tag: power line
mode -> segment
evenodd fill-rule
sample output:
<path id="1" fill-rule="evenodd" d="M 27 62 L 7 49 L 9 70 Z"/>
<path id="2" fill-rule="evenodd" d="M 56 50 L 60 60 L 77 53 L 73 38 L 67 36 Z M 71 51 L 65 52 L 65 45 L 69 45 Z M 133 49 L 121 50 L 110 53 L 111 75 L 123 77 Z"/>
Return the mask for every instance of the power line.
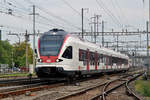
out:
<path id="1" fill-rule="evenodd" d="M 115 4 L 113 0 L 110 0 L 113 7 L 116 13 L 118 13 L 117 16 L 118 14 L 118 18 L 121 22 L 122 21 L 125 19 L 120 17 L 125 17 L 123 16 L 122 16 L 122 12 L 121 14 L 117 8 L 118 7 L 116 3 Z M 124 22 L 125 22 L 125 21 L 124 20 Z"/>
<path id="2" fill-rule="evenodd" d="M 54 22 L 52 22 L 54 21 L 46 17 L 40 15 L 38 16 L 52 23 L 53 25 L 51 26 L 56 27 L 54 25 L 58 26 L 62 28 L 65 28 L 65 26 L 62 26 Z"/>
<path id="3" fill-rule="evenodd" d="M 25 8 L 21 8 L 24 6 L 19 7 L 13 3 L 12 2 L 8 2 L 8 1 L 4 3 L 8 4 L 6 6 L 8 5 L 14 8 L 15 9 L 22 11 L 24 12 L 22 13 L 26 13 L 30 11 Z M 17 2 L 16 1 L 16 3 L 17 3 Z"/>
<path id="4" fill-rule="evenodd" d="M 37 8 L 50 16 L 51 16 L 56 19 L 62 21 L 68 25 L 69 25 L 79 30 L 81 30 L 81 28 L 77 26 L 74 25 L 68 21 L 64 19 L 59 16 L 58 16 L 44 8 L 40 6 L 39 7 L 36 3 L 36 8 Z M 26 2 L 34 4 L 34 3 L 29 0 L 27 1 Z"/>
<path id="5" fill-rule="evenodd" d="M 99 1 L 97 0 L 96 1 L 100 8 L 101 7 L 107 14 L 107 15 L 111 17 L 111 18 L 114 22 L 115 23 L 120 27 L 122 27 L 122 23 L 121 25 L 120 21 L 118 21 L 118 20 L 109 9 L 108 10 L 104 3 L 100 0 Z M 99 2 L 100 2 L 100 3 L 99 4 Z"/>
<path id="6" fill-rule="evenodd" d="M 61 0 L 68 6 L 75 12 L 80 16 L 81 16 L 81 13 L 71 6 L 66 0 Z"/>
<path id="7" fill-rule="evenodd" d="M 70 5 L 72 4 L 70 4 L 65 0 L 61 0 L 68 6 L 76 13 L 80 16 L 82 15 L 79 11 L 74 8 L 72 8 L 74 7 Z M 84 18 L 88 21 L 90 20 L 85 16 Z"/>
<path id="8" fill-rule="evenodd" d="M 120 13 L 121 13 L 123 18 L 124 18 L 126 23 L 128 23 L 129 22 L 127 18 L 126 14 L 124 14 L 124 12 L 120 6 L 119 5 L 118 1 L 116 0 L 115 1 L 116 6 L 119 8 Z M 112 0 L 112 2 L 113 2 L 113 1 Z"/>
<path id="9" fill-rule="evenodd" d="M 21 19 L 25 20 L 23 19 L 30 21 L 30 19 L 28 19 L 25 17 L 18 15 L 20 16 L 15 15 L 14 13 L 10 14 L 9 13 L 9 12 L 4 11 L 0 11 L 0 13 L 3 13 L 17 18 Z M 36 21 L 36 23 L 43 24 L 41 25 L 45 25 L 48 26 L 46 25 L 51 26 L 53 25 L 43 23 L 43 22 Z M 9 7 L 7 8 L 8 7 L 4 7 L 2 8 L 6 8 L 8 11 Z M 16 13 L 18 13 L 17 11 Z M 11 5 L 12 5 L 12 4 L 11 3 Z M 13 7 L 14 7 L 14 6 L 13 5 Z M 22 13 L 23 13 L 23 12 L 22 11 Z M 47 27 L 47 29 L 48 29 L 48 28 Z"/>
<path id="10" fill-rule="evenodd" d="M 51 12 L 46 10 L 46 9 L 38 7 L 37 8 L 51 16 L 55 18 L 64 22 L 68 25 L 70 25 L 79 30 L 80 30 L 82 29 L 72 24 L 66 20 L 56 15 Z"/>
<path id="11" fill-rule="evenodd" d="M 9 12 L 6 12 L 0 11 L 0 13 L 3 13 L 14 17 L 17 18 L 24 20 L 32 21 L 30 19 L 26 19 L 25 17 L 13 15 L 14 14 L 11 15 L 7 13 Z M 37 21 L 36 22 L 36 23 L 41 24 L 45 26 L 52 26 L 52 25 L 45 23 Z M 43 27 L 44 28 L 48 29 L 49 28 Z M 21 30 L 25 30 L 26 29 L 21 29 Z M 13 30 L 13 26 L 9 26 L 12 27 Z M 20 30 L 20 28 L 18 29 Z"/>

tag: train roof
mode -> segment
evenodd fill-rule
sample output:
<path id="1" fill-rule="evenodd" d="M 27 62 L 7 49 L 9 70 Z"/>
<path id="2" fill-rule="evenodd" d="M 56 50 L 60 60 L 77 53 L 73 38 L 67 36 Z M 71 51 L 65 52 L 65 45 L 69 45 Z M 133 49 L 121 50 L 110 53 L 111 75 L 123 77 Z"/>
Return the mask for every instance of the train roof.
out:
<path id="1" fill-rule="evenodd" d="M 60 35 L 64 36 L 69 33 L 67 33 L 67 32 L 61 29 L 53 29 L 51 30 L 47 31 L 49 32 L 43 32 L 45 33 L 41 36 L 48 35 Z"/>
<path id="2" fill-rule="evenodd" d="M 119 52 L 117 52 L 109 48 L 106 48 L 94 43 L 93 43 L 81 38 L 81 37 L 75 35 L 71 35 L 71 37 L 75 38 L 75 42 L 77 42 L 83 45 L 87 45 L 92 48 L 96 49 L 100 49 L 98 50 L 100 51 L 104 54 L 109 55 L 107 56 L 112 56 L 121 58 L 125 59 L 129 59 L 129 57 L 127 55 L 123 54 L 122 54 Z"/>
<path id="3" fill-rule="evenodd" d="M 87 46 L 87 45 L 95 50 L 98 49 L 100 50 L 98 51 L 100 51 L 104 54 L 109 55 L 107 56 L 112 56 L 121 58 L 125 59 L 129 59 L 129 57 L 127 55 L 123 54 L 122 54 L 119 52 L 117 52 L 113 50 L 106 48 L 103 47 L 97 44 L 93 43 L 81 38 L 82 37 L 80 37 L 76 35 L 70 34 L 70 37 L 74 37 L 71 39 L 76 39 L 72 41 L 77 42 L 80 44 Z M 45 36 L 46 35 L 60 35 L 65 37 L 65 36 L 69 33 L 61 29 L 51 29 L 53 30 L 49 30 L 49 31 L 44 33 L 41 37 Z"/>

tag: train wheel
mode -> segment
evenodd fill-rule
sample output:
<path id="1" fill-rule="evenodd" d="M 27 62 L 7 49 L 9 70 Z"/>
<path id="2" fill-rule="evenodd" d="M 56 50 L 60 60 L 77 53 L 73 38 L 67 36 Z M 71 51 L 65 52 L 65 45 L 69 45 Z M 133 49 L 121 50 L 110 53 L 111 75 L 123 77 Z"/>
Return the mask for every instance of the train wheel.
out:
<path id="1" fill-rule="evenodd" d="M 70 84 L 73 82 L 73 78 L 70 76 L 68 76 L 67 79 L 67 83 Z"/>

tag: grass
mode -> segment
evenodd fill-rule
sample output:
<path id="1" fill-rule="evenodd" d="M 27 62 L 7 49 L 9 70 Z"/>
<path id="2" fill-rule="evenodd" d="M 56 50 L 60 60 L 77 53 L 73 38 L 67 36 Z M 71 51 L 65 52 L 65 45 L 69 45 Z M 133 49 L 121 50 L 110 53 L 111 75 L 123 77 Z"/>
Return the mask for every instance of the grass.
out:
<path id="1" fill-rule="evenodd" d="M 28 73 L 13 73 L 9 74 L 0 74 L 0 78 L 4 78 L 7 77 L 5 78 L 10 77 L 26 77 L 30 74 Z M 34 73 L 33 75 L 35 75 Z"/>
<path id="2" fill-rule="evenodd" d="M 150 100 L 150 80 L 147 81 L 143 80 L 138 80 L 136 81 L 135 82 L 135 87 L 136 91 L 142 95 L 148 99 L 146 100 Z"/>

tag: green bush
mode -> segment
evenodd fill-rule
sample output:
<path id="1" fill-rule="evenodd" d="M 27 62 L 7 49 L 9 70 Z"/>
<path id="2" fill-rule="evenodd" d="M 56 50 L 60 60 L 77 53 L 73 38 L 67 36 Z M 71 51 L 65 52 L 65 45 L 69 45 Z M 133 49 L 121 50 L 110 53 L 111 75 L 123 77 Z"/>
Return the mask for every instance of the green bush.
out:
<path id="1" fill-rule="evenodd" d="M 141 94 L 146 97 L 150 97 L 150 81 L 138 80 L 135 82 L 135 87 L 136 91 L 140 93 Z"/>

